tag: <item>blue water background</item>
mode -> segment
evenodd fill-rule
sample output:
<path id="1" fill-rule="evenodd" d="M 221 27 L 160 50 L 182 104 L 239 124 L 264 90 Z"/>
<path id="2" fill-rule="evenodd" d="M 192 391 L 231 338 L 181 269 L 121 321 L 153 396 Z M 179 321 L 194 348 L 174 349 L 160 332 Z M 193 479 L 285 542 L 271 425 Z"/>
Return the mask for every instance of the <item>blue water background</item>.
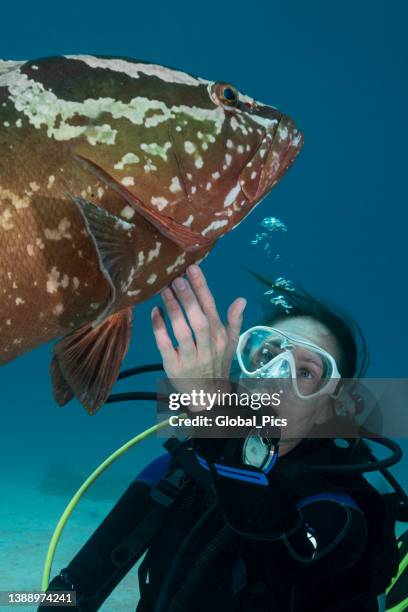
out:
<path id="1" fill-rule="evenodd" d="M 406 42 L 407 4 L 401 1 L 305 1 L 166 3 L 100 2 L 21 2 L 2 6 L 1 59 L 28 59 L 57 54 L 105 54 L 130 56 L 182 69 L 209 79 L 230 81 L 245 92 L 290 114 L 305 133 L 305 149 L 281 183 L 235 231 L 220 240 L 202 266 L 223 318 L 229 305 L 238 295 L 248 298 L 244 326 L 256 323 L 256 297 L 263 289 L 244 272 L 240 264 L 250 265 L 262 273 L 290 278 L 317 296 L 331 300 L 351 313 L 362 325 L 371 353 L 370 377 L 407 377 L 407 306 L 406 69 Z M 1 368 L 1 485 L 23 483 L 38 487 L 44 474 L 57 465 L 68 496 L 72 488 L 66 475 L 72 470 L 86 477 L 110 452 L 155 422 L 155 405 L 147 402 L 106 406 L 91 418 L 75 401 L 61 409 L 53 401 L 48 370 L 51 346 L 46 345 Z M 124 365 L 131 366 L 160 361 L 150 324 L 150 310 L 161 299 L 157 297 L 135 309 L 132 344 Z M 152 438 L 120 460 L 109 485 L 113 501 L 118 489 L 125 489 L 130 478 L 160 451 L 160 441 Z M 275 216 L 285 222 L 289 232 L 272 237 L 271 248 L 281 259 L 266 258 L 262 247 L 250 245 L 265 216 Z M 117 384 L 117 389 L 155 389 L 155 375 L 142 378 Z M 1 519 L 12 524 L 12 514 L 21 512 L 21 497 L 10 501 Z M 406 459 L 394 471 L 408 487 L 408 473 Z M 27 496 L 24 511 L 33 518 L 38 509 Z M 29 520 L 26 537 L 31 537 Z M 50 520 L 50 532 L 57 517 Z"/>

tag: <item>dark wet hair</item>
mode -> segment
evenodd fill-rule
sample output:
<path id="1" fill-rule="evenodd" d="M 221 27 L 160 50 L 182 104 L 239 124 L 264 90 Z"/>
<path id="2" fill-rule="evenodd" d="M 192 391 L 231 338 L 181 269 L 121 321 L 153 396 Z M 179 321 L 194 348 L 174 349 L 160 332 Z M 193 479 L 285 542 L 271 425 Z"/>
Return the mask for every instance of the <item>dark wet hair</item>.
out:
<path id="1" fill-rule="evenodd" d="M 323 301 L 309 294 L 305 289 L 296 287 L 293 291 L 244 266 L 247 271 L 270 290 L 274 290 L 273 294 L 267 295 L 263 294 L 261 298 L 257 300 L 261 307 L 261 314 L 256 324 L 263 325 L 271 325 L 284 319 L 300 316 L 307 316 L 320 322 L 326 326 L 337 341 L 341 352 L 341 357 L 338 365 L 340 374 L 344 378 L 360 378 L 364 376 L 368 367 L 369 357 L 367 346 L 362 330 L 356 321 L 348 314 L 336 306 L 327 301 Z M 274 304 L 270 299 L 278 295 L 282 296 L 288 308 L 281 304 L 279 300 Z"/>

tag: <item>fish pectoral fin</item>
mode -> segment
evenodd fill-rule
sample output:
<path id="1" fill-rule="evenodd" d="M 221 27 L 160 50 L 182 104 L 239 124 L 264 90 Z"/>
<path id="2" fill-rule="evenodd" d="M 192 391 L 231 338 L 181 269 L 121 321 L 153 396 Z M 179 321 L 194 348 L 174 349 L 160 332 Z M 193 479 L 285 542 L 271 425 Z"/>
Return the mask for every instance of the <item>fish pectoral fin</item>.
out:
<path id="1" fill-rule="evenodd" d="M 196 232 L 153 209 L 147 206 L 138 198 L 105 171 L 92 161 L 79 155 L 74 155 L 74 158 L 86 169 L 95 175 L 103 182 L 122 195 L 132 208 L 154 226 L 161 234 L 169 239 L 182 249 L 190 252 L 198 250 L 211 245 L 214 241 L 207 238 L 200 233 Z"/>
<path id="2" fill-rule="evenodd" d="M 111 287 L 111 294 L 109 302 L 93 324 L 95 326 L 102 322 L 115 308 L 122 297 L 128 289 L 142 266 L 137 260 L 136 255 L 137 244 L 140 239 L 136 226 L 121 219 L 103 209 L 80 197 L 68 194 L 77 206 L 85 222 L 86 229 L 95 246 L 101 269 Z"/>
<path id="3" fill-rule="evenodd" d="M 69 386 L 64 378 L 60 368 L 57 356 L 53 356 L 50 366 L 50 371 L 52 383 L 54 398 L 58 405 L 63 406 L 69 402 L 74 396 Z"/>
<path id="4" fill-rule="evenodd" d="M 119 374 L 121 365 L 128 349 L 131 335 L 132 319 L 132 308 L 127 308 L 113 314 L 96 327 L 89 323 L 62 338 L 54 347 L 53 351 L 52 370 L 55 397 L 60 406 L 69 401 L 67 390 L 83 405 L 89 414 L 93 415 L 106 401 Z"/>

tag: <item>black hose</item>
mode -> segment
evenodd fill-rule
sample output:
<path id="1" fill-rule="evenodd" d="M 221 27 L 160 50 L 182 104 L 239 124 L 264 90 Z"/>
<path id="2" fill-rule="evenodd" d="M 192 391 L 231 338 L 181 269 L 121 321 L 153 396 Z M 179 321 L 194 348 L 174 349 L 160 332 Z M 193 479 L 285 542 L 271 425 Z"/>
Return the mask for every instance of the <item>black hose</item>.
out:
<path id="1" fill-rule="evenodd" d="M 202 515 L 187 535 L 182 545 L 179 549 L 175 556 L 170 570 L 166 577 L 159 597 L 154 609 L 154 612 L 168 612 L 168 604 L 169 592 L 173 585 L 174 578 L 178 570 L 184 555 L 194 538 L 199 532 L 203 526 L 212 516 L 218 508 L 218 502 L 214 502 Z"/>
<path id="2" fill-rule="evenodd" d="M 382 460 L 378 460 L 372 455 L 374 459 L 372 462 L 355 464 L 340 464 L 323 466 L 319 465 L 304 465 L 304 471 L 327 473 L 328 472 L 357 473 L 363 473 L 375 471 L 380 471 L 381 469 L 389 467 L 399 462 L 403 454 L 400 446 L 393 440 L 386 438 L 372 437 L 371 434 L 369 439 L 391 450 L 392 454 L 388 457 Z"/>
<path id="3" fill-rule="evenodd" d="M 155 392 L 145 391 L 139 391 L 135 392 L 128 392 L 113 394 L 109 396 L 105 403 L 107 404 L 111 403 L 129 401 L 137 400 L 141 400 L 168 402 L 169 397 L 168 395 L 160 394 Z"/>
<path id="4" fill-rule="evenodd" d="M 215 535 L 202 551 L 189 571 L 169 605 L 168 612 L 183 612 L 186 610 L 191 610 L 190 602 L 193 597 L 200 589 L 217 557 L 222 553 L 233 538 L 234 534 L 230 527 L 224 524 L 217 531 Z"/>
<path id="5" fill-rule="evenodd" d="M 164 370 L 163 363 L 158 363 L 156 364 L 147 364 L 140 366 L 128 369 L 121 372 L 118 377 L 118 380 L 120 380 L 136 375 L 147 372 Z"/>

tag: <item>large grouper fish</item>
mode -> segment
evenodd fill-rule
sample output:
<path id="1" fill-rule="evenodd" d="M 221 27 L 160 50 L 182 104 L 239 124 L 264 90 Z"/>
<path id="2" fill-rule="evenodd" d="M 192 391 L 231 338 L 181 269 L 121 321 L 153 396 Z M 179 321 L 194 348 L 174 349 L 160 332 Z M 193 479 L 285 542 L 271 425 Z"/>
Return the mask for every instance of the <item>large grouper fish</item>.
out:
<path id="1" fill-rule="evenodd" d="M 116 379 L 131 336 L 132 307 L 156 294 L 191 264 L 203 260 L 219 238 L 232 229 L 262 200 L 287 170 L 302 147 L 303 139 L 290 117 L 241 93 L 231 83 L 209 81 L 171 68 L 126 57 L 80 56 L 47 57 L 31 61 L 0 61 L 0 365 L 52 339 L 60 338 L 53 350 L 51 373 L 56 401 L 62 406 L 75 396 L 91 415 L 105 402 Z"/>

